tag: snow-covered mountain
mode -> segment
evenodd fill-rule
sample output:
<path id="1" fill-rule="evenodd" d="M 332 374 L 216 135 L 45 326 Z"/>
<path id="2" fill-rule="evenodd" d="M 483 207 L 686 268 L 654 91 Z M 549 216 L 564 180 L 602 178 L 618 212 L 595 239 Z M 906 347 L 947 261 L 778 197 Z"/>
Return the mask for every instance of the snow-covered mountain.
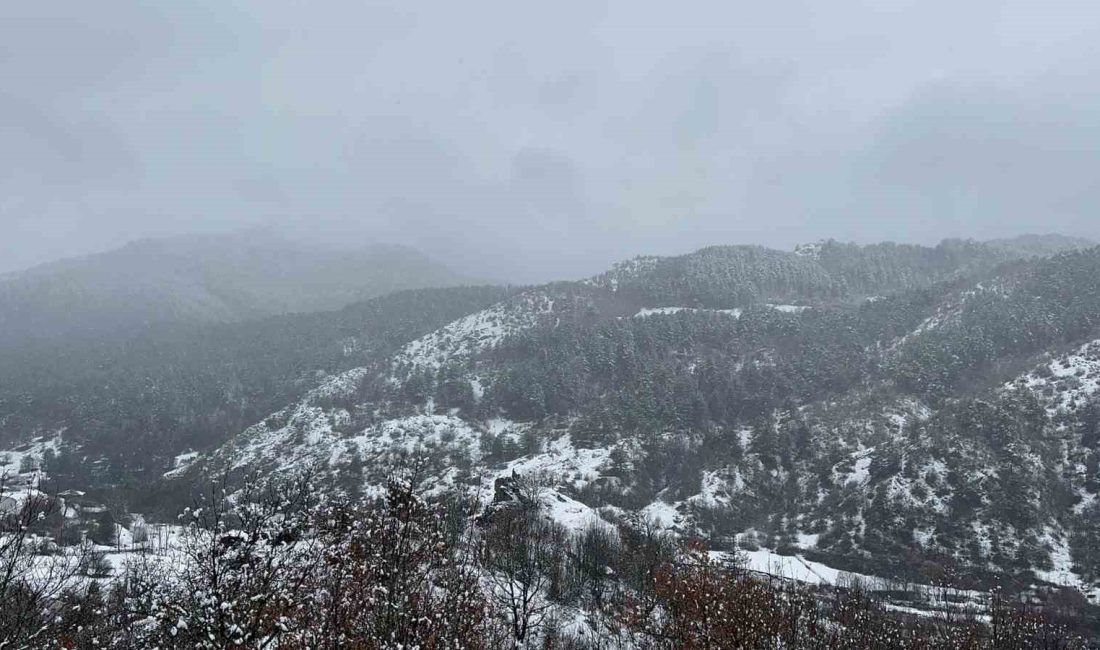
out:
<path id="1" fill-rule="evenodd" d="M 757 250 L 701 251 L 695 259 L 642 258 L 589 281 L 534 287 L 414 339 L 374 363 L 331 376 L 300 399 L 169 472 L 171 482 L 229 469 L 268 473 L 307 465 L 320 467 L 348 491 L 377 491 L 395 466 L 415 463 L 420 488 L 429 493 L 464 491 L 490 504 L 500 481 L 519 476 L 535 486 L 546 515 L 572 528 L 599 522 L 645 521 L 678 534 L 707 538 L 715 548 L 782 549 L 849 570 L 935 581 L 948 573 L 984 585 L 994 576 L 1067 585 L 1100 597 L 1100 504 L 1100 403 L 1094 395 L 1100 382 L 1100 250 L 1010 259 L 979 244 L 949 243 L 938 249 L 845 246 L 827 242 L 796 254 Z"/>

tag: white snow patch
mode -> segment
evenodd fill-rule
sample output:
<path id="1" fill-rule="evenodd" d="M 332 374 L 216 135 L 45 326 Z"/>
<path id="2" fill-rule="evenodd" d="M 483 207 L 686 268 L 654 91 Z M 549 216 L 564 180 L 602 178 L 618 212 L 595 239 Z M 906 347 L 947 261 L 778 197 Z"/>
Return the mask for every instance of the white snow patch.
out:
<path id="1" fill-rule="evenodd" d="M 1083 591 L 1084 582 L 1073 570 L 1073 561 L 1067 538 L 1064 534 L 1047 526 L 1041 539 L 1051 550 L 1050 557 L 1053 566 L 1049 571 L 1037 570 L 1033 571 L 1040 579 L 1053 584 L 1072 587 Z"/>
<path id="2" fill-rule="evenodd" d="M 1096 340 L 1082 346 L 1076 350 L 1004 385 L 1003 390 L 1014 390 L 1025 389 L 1034 392 L 1046 405 L 1051 415 L 1061 411 L 1069 411 L 1084 403 L 1100 390 L 1100 340 Z"/>
<path id="3" fill-rule="evenodd" d="M 195 451 L 190 451 L 177 455 L 173 460 L 173 467 L 177 469 L 185 467 L 195 460 L 199 456 L 199 452 Z"/>
<path id="4" fill-rule="evenodd" d="M 46 477 L 42 467 L 47 453 L 56 453 L 62 441 L 61 431 L 49 438 L 43 437 L 35 438 L 28 442 L 17 444 L 6 450 L 0 452 L 0 484 L 7 489 L 30 488 L 37 488 L 40 482 Z"/>
<path id="5" fill-rule="evenodd" d="M 659 526 L 665 529 L 678 527 L 682 524 L 683 518 L 674 505 L 658 500 L 644 507 L 639 513 L 645 520 L 651 520 Z"/>
<path id="6" fill-rule="evenodd" d="M 812 308 L 808 306 L 793 305 L 777 304 L 767 304 L 766 306 L 777 311 L 794 314 L 800 313 Z"/>
<path id="7" fill-rule="evenodd" d="M 495 347 L 508 336 L 536 325 L 540 316 L 552 312 L 554 301 L 545 295 L 535 292 L 528 292 L 517 297 L 456 320 L 433 332 L 407 344 L 395 355 L 394 366 L 409 365 L 415 368 L 437 368 L 447 362 L 464 360 L 472 355 Z"/>
<path id="8" fill-rule="evenodd" d="M 750 427 L 742 427 L 738 432 L 738 439 L 742 450 L 747 450 L 750 446 L 753 434 L 753 429 Z"/>
<path id="9" fill-rule="evenodd" d="M 870 475 L 869 470 L 872 458 L 870 452 L 856 459 L 852 472 L 845 478 L 845 484 L 852 484 L 863 485 L 867 483 Z"/>
<path id="10" fill-rule="evenodd" d="M 838 570 L 823 564 L 808 560 L 800 555 L 793 556 L 777 554 L 766 548 L 754 551 L 739 551 L 735 557 L 744 561 L 745 567 L 750 570 L 804 583 L 816 585 L 839 585 L 846 584 L 854 580 L 873 581 L 873 577 Z M 731 559 L 727 553 L 716 552 L 711 554 L 724 559 Z"/>
<path id="11" fill-rule="evenodd" d="M 510 475 L 514 472 L 523 476 L 535 477 L 542 482 L 580 487 L 600 477 L 602 469 L 609 459 L 611 450 L 606 448 L 586 449 L 579 449 L 573 446 L 570 435 L 565 434 L 550 442 L 544 452 L 512 461 L 492 478 Z M 491 481 L 488 486 L 491 495 Z"/>
<path id="12" fill-rule="evenodd" d="M 548 517 L 559 524 L 572 533 L 579 533 L 593 526 L 614 530 L 611 524 L 602 519 L 594 509 L 555 490 L 545 489 L 540 496 L 540 501 Z"/>
<path id="13" fill-rule="evenodd" d="M 819 259 L 823 245 L 823 244 L 819 242 L 814 243 L 800 244 L 795 246 L 794 254 L 802 257 L 806 257 L 812 259 Z"/>
<path id="14" fill-rule="evenodd" d="M 709 507 L 728 506 L 732 500 L 731 494 L 745 490 L 745 481 L 738 467 L 734 466 L 714 471 L 705 470 L 702 475 L 701 490 L 699 494 L 688 498 L 688 502 Z"/>
<path id="15" fill-rule="evenodd" d="M 657 315 L 669 315 L 683 312 L 720 314 L 730 316 L 736 319 L 741 317 L 743 310 L 739 309 L 710 309 L 683 307 L 661 307 L 657 308 L 643 308 L 634 315 L 635 318 L 642 318 Z"/>
<path id="16" fill-rule="evenodd" d="M 194 451 L 190 451 L 180 454 L 174 457 L 172 465 L 173 468 L 162 475 L 166 478 L 173 478 L 181 475 L 201 456 L 200 452 Z"/>
<path id="17" fill-rule="evenodd" d="M 307 393 L 307 400 L 314 400 L 318 398 L 326 398 L 347 396 L 357 389 L 361 382 L 368 372 L 367 368 L 356 368 L 330 376 L 317 387 Z"/>

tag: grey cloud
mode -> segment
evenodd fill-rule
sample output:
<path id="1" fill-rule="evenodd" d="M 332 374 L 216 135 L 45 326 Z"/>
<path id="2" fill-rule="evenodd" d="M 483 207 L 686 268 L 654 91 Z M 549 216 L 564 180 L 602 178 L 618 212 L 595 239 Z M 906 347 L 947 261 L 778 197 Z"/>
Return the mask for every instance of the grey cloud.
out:
<path id="1" fill-rule="evenodd" d="M 301 238 L 410 243 L 470 274 L 522 281 L 589 274 L 626 255 L 678 252 L 709 243 L 754 242 L 783 247 L 822 237 L 932 241 L 942 238 L 1047 230 L 1100 238 L 1100 194 L 1092 178 L 1099 156 L 1100 7 L 1081 0 L 941 2 L 790 2 L 765 4 L 594 2 L 536 3 L 341 1 L 319 4 L 251 0 L 188 3 L 15 3 L 0 10 L 0 230 L 0 271 L 108 247 L 139 237 L 270 224 Z"/>

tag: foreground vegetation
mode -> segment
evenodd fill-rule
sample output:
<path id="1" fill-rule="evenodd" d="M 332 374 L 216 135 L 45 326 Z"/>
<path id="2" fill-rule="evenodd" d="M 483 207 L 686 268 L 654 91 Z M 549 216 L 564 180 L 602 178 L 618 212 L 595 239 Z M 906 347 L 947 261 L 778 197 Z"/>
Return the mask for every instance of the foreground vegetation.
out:
<path id="1" fill-rule="evenodd" d="M 736 562 L 639 526 L 592 526 L 572 533 L 546 517 L 520 483 L 513 499 L 498 501 L 483 512 L 456 498 L 428 501 L 414 494 L 409 480 L 393 479 L 384 494 L 353 501 L 325 498 L 309 475 L 284 481 L 221 483 L 184 515 L 186 532 L 177 553 L 165 556 L 136 554 L 108 579 L 94 554 L 44 556 L 45 539 L 33 532 L 54 505 L 47 497 L 28 499 L 19 511 L 4 516 L 0 565 L 0 648 L 639 648 L 1084 648 L 1062 612 L 1043 611 L 994 593 L 983 611 L 958 609 L 939 614 L 890 610 L 859 586 L 812 588 L 747 571 Z"/>

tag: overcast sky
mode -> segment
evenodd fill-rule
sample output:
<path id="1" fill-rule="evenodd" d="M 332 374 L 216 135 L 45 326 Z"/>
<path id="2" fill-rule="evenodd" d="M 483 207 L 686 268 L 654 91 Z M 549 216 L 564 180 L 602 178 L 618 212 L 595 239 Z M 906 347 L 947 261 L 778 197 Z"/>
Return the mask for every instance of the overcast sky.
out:
<path id="1" fill-rule="evenodd" d="M 634 253 L 679 252 L 714 243 L 755 243 L 783 247 L 821 238 L 934 242 L 946 236 L 980 237 L 1047 231 L 1100 238 L 1100 3 L 1090 0 L 807 2 L 508 1 L 480 2 L 212 0 L 171 2 L 3 2 L 0 16 L 0 272 L 120 245 L 135 238 L 268 224 L 297 237 L 344 242 L 408 242 L 466 272 L 521 281 L 584 275 Z"/>

